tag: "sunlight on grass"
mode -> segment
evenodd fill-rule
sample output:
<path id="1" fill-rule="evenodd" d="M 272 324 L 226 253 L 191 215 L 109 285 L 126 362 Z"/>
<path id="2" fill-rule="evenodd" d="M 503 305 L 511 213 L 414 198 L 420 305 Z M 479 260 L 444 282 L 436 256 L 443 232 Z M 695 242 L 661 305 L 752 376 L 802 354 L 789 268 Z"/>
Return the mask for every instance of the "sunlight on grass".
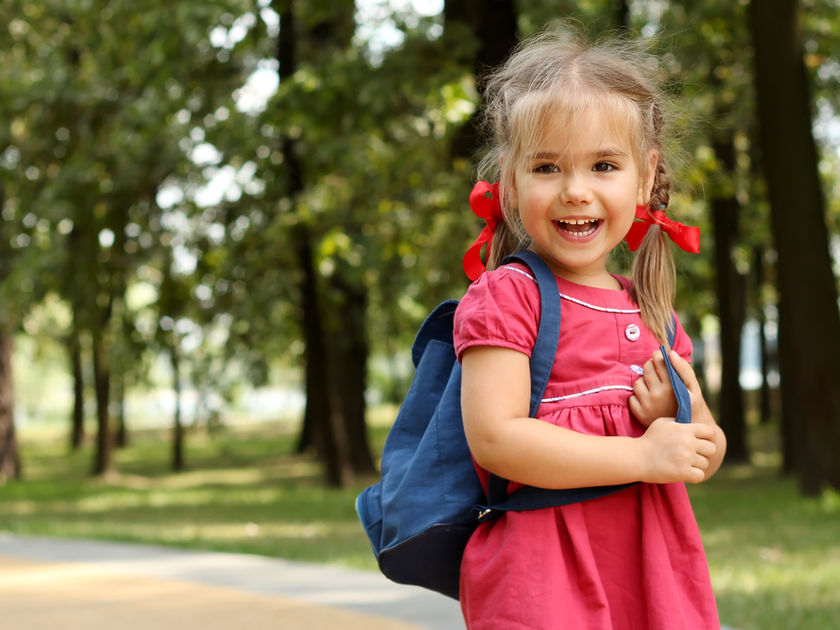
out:
<path id="1" fill-rule="evenodd" d="M 63 435 L 42 432 L 20 436 L 27 480 L 0 487 L 0 530 L 32 534 L 109 539 L 263 554 L 373 568 L 374 563 L 365 534 L 356 518 L 353 501 L 362 484 L 339 490 L 324 487 L 317 463 L 309 456 L 291 454 L 294 435 L 288 424 L 279 423 L 227 429 L 213 436 L 195 430 L 188 435 L 187 470 L 176 474 L 168 470 L 168 453 L 160 446 L 166 441 L 166 432 L 137 433 L 128 448 L 117 451 L 118 472 L 100 480 L 88 477 L 91 452 L 67 453 Z M 373 429 L 376 442 L 381 443 L 386 429 Z"/>

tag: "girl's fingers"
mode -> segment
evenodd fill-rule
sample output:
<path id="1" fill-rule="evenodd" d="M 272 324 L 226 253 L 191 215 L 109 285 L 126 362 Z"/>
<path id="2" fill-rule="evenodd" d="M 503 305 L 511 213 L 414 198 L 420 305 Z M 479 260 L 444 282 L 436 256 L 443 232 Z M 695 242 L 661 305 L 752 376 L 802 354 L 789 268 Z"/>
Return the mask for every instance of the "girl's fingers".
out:
<path id="1" fill-rule="evenodd" d="M 669 380 L 667 369 L 664 358 L 661 351 L 657 350 L 654 354 L 652 360 L 650 361 L 653 365 L 656 371 L 659 380 L 664 382 Z"/>
<path id="2" fill-rule="evenodd" d="M 628 403 L 631 413 L 638 419 L 643 418 L 643 410 L 639 401 L 635 394 L 630 396 Z"/>
<path id="3" fill-rule="evenodd" d="M 711 438 L 699 437 L 699 443 L 696 449 L 697 453 L 707 458 L 711 458 L 715 453 L 717 449 L 715 444 Z"/>
<path id="4" fill-rule="evenodd" d="M 647 361 L 644 366 L 644 378 L 649 382 L 654 384 L 663 382 L 663 372 L 665 372 L 667 379 L 667 374 L 664 365 L 664 361 L 661 369 L 657 364 L 655 354 L 654 358 Z"/>
<path id="5" fill-rule="evenodd" d="M 637 379 L 633 384 L 633 388 L 635 396 L 636 397 L 643 400 L 650 395 L 649 392 L 649 388 L 645 376 Z"/>
<path id="6" fill-rule="evenodd" d="M 671 350 L 669 353 L 669 358 L 674 368 L 689 390 L 697 390 L 699 387 L 693 368 L 686 360 L 675 351 Z"/>

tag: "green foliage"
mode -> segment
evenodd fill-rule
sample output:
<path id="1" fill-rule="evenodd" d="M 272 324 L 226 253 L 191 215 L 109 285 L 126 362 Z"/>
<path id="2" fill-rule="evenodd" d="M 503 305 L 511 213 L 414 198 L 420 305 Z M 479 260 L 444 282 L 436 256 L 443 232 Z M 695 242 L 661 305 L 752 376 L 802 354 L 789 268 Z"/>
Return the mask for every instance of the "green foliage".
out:
<path id="1" fill-rule="evenodd" d="M 219 44 L 220 32 L 251 7 L 249 1 L 218 1 L 210 2 L 148 3 L 112 2 L 103 7 L 89 3 L 4 3 L 0 18 L 9 35 L 0 51 L 0 61 L 15 69 L 4 76 L 0 115 L 10 132 L 0 135 L 3 159 L 0 176 L 5 194 L 3 213 L 10 236 L 0 242 L 14 250 L 2 257 L 11 270 L 0 278 L 8 303 L 18 305 L 17 324 L 33 302 L 52 292 L 71 305 L 75 331 L 102 330 L 110 341 L 112 370 L 140 380 L 146 367 L 140 357 L 154 346 L 160 321 L 173 321 L 188 315 L 192 288 L 190 280 L 173 281 L 171 270 L 173 255 L 188 256 L 178 208 L 158 206 L 159 193 L 174 178 L 195 169 L 188 153 L 190 139 L 203 134 L 202 127 L 215 121 L 241 81 L 248 63 L 235 44 Z M 179 293 L 167 289 L 162 314 L 153 314 L 125 299 L 130 287 L 139 283 L 157 290 L 180 286 Z M 54 336 L 68 336 L 70 329 L 50 330 Z"/>
<path id="2" fill-rule="evenodd" d="M 255 185 L 234 201 L 224 201 L 210 211 L 226 228 L 223 240 L 198 242 L 201 283 L 209 287 L 208 314 L 222 310 L 231 314 L 242 332 L 232 336 L 229 350 L 242 357 L 258 344 L 260 354 L 296 360 L 304 347 L 288 340 L 299 337 L 301 268 L 296 252 L 302 238 L 311 239 L 327 317 L 341 317 L 341 296 L 327 289 L 334 280 L 364 288 L 368 295 L 370 328 L 383 333 L 371 336 L 376 352 L 393 352 L 387 345 L 398 339 L 406 342 L 422 315 L 432 303 L 463 291 L 459 259 L 475 227 L 465 203 L 471 166 L 448 155 L 451 136 L 473 113 L 477 99 L 469 67 L 470 41 L 428 38 L 429 21 L 421 20 L 406 35 L 402 45 L 374 61 L 360 44 L 319 53 L 302 46 L 298 69 L 283 80 L 263 108 L 253 111 L 232 110 L 227 125 L 209 130 L 205 139 L 218 149 L 225 163 L 236 169 L 249 164 Z M 303 180 L 303 191 L 292 190 L 282 148 L 283 138 L 293 143 Z M 297 6 L 302 23 L 313 23 L 319 4 Z M 235 292 L 216 290 L 221 279 L 226 287 L 238 287 Z"/>

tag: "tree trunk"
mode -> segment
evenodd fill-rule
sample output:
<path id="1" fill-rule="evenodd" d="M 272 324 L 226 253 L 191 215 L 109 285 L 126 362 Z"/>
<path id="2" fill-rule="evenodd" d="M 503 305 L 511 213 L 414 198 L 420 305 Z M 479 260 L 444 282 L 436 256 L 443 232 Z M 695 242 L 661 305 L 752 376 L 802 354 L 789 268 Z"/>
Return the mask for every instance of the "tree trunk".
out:
<path id="1" fill-rule="evenodd" d="M 297 254 L 305 276 L 300 286 L 302 310 L 302 328 L 304 343 L 304 373 L 305 403 L 302 427 L 295 448 L 297 454 L 303 453 L 315 444 L 315 427 L 329 412 L 320 382 L 326 371 L 325 358 L 311 349 L 311 344 L 320 333 L 320 321 L 316 321 L 307 310 L 317 303 L 317 294 L 309 294 L 315 291 L 314 278 L 314 267 L 311 261 L 311 247 L 308 230 L 302 229 L 298 237 L 306 242 L 299 242 Z M 277 43 L 278 76 L 281 82 L 291 76 L 297 69 L 297 31 L 292 1 L 275 2 L 275 9 L 280 16 L 280 30 Z M 280 142 L 285 165 L 286 194 L 293 199 L 303 190 L 303 178 L 293 139 L 283 137 Z"/>
<path id="2" fill-rule="evenodd" d="M 316 271 L 311 231 L 302 222 L 296 229 L 297 256 L 302 274 L 300 287 L 305 369 L 306 404 L 303 427 L 297 448 L 300 452 L 313 444 L 325 468 L 327 483 L 336 487 L 345 485 L 350 477 L 343 413 L 342 392 L 339 375 L 343 368 L 331 351 L 327 341 L 320 292 L 320 282 Z M 277 51 L 280 81 L 284 80 L 297 69 L 298 36 L 292 2 L 280 3 L 281 28 Z M 281 140 L 286 178 L 286 193 L 293 201 L 304 189 L 303 173 L 295 142 L 287 137 Z M 314 49 L 325 46 L 334 47 L 337 33 L 349 32 L 343 14 L 313 24 L 307 32 Z"/>
<path id="3" fill-rule="evenodd" d="M 72 451 L 76 451 L 82 446 L 84 439 L 84 382 L 81 341 L 79 332 L 74 328 L 69 342 L 73 385 L 73 406 L 71 422 L 71 435 L 70 446 Z"/>
<path id="4" fill-rule="evenodd" d="M 624 35 L 629 34 L 630 28 L 630 8 L 627 0 L 616 0 L 616 6 L 615 10 L 616 14 L 616 23 L 620 31 Z"/>
<path id="5" fill-rule="evenodd" d="M 21 475 L 21 465 L 14 423 L 14 389 L 12 359 L 13 343 L 12 335 L 4 328 L 0 328 L 0 486 L 11 479 L 19 479 Z"/>
<path id="6" fill-rule="evenodd" d="M 487 72 L 498 66 L 508 57 L 518 41 L 518 26 L 515 0 L 446 0 L 444 7 L 444 32 L 456 37 L 461 36 L 461 32 L 469 32 L 476 38 L 478 45 L 473 63 L 473 71 L 479 91 L 483 91 L 483 79 Z M 463 124 L 453 138 L 451 151 L 454 156 L 472 158 L 479 147 L 479 123 L 481 112 L 480 106 L 467 122 Z"/>
<path id="7" fill-rule="evenodd" d="M 342 433 L 346 441 L 349 464 L 355 476 L 374 473 L 376 469 L 367 438 L 366 414 L 367 367 L 369 352 L 367 336 L 367 292 L 365 287 L 347 281 L 340 277 L 334 277 L 333 288 L 341 300 L 341 309 L 334 312 L 341 314 L 337 331 L 329 345 L 334 349 L 335 365 L 342 367 L 334 373 L 339 378 L 335 386 L 339 392 L 342 409 L 343 429 Z"/>
<path id="8" fill-rule="evenodd" d="M 778 339 L 779 355 L 781 406 L 781 422 L 780 433 L 782 440 L 782 463 L 781 472 L 785 475 L 795 474 L 798 470 L 800 458 L 804 455 L 804 433 L 806 429 L 806 423 L 799 421 L 797 417 L 799 412 L 795 406 L 796 402 L 795 379 L 787 376 L 787 366 L 793 365 L 795 358 L 795 349 L 796 341 L 792 335 L 782 334 L 784 327 L 784 311 L 781 298 L 779 304 L 779 335 Z"/>
<path id="9" fill-rule="evenodd" d="M 113 437 L 110 426 L 109 406 L 110 402 L 110 376 L 108 364 L 106 342 L 104 338 L 104 328 L 92 331 L 94 384 L 96 403 L 97 431 L 96 450 L 93 469 L 93 474 L 98 476 L 105 475 L 114 471 L 115 467 L 113 455 Z"/>
<path id="10" fill-rule="evenodd" d="M 305 343 L 304 359 L 305 363 L 306 395 L 305 427 L 308 420 L 309 435 L 325 467 L 327 481 L 331 486 L 340 487 L 349 480 L 350 472 L 346 448 L 347 444 L 343 434 L 344 426 L 338 373 L 343 370 L 335 353 L 330 352 L 318 290 L 314 259 L 308 230 L 300 226 L 298 230 L 298 258 L 303 274 L 301 285 L 304 339 Z"/>
<path id="11" fill-rule="evenodd" d="M 759 420 L 761 424 L 768 424 L 772 420 L 773 414 L 769 380 L 770 362 L 766 331 L 766 321 L 765 306 L 762 294 L 762 290 L 766 281 L 765 276 L 764 247 L 759 245 L 754 248 L 753 257 L 753 262 L 755 278 L 755 309 L 758 328 L 760 372 L 761 376 L 759 395 Z"/>
<path id="12" fill-rule="evenodd" d="M 749 458 L 746 435 L 743 393 L 740 385 L 741 339 L 746 307 L 745 294 L 746 285 L 743 275 L 738 272 L 732 259 L 732 253 L 738 237 L 740 205 L 733 192 L 724 197 L 714 197 L 711 202 L 715 249 L 716 284 L 719 309 L 722 366 L 720 395 L 718 401 L 718 420 L 727 437 L 727 461 L 732 462 L 747 462 Z M 733 176 L 736 168 L 734 139 L 730 133 L 723 139 L 713 143 L 715 153 L 724 173 Z"/>
<path id="13" fill-rule="evenodd" d="M 811 100 L 798 19 L 798 3 L 794 0 L 753 0 L 749 6 L 755 53 L 757 102 L 764 171 L 770 200 L 772 226 L 778 252 L 778 284 L 780 295 L 780 336 L 782 349 L 781 376 L 786 385 L 782 388 L 786 419 L 797 419 L 791 433 L 801 437 L 801 450 L 794 456 L 801 489 L 807 495 L 817 495 L 826 483 L 840 489 L 840 459 L 836 455 L 840 442 L 840 330 L 836 282 L 833 274 L 825 216 L 825 205 L 818 172 L 818 156 L 812 133 Z"/>
<path id="14" fill-rule="evenodd" d="M 9 321 L 1 321 L 0 326 L 0 485 L 11 479 L 18 479 L 21 475 L 21 463 L 15 431 L 14 416 L 14 408 L 15 398 L 12 361 L 13 345 L 12 326 Z M 0 230 L 0 240 L 3 244 L 0 259 L 0 281 L 7 282 L 10 270 L 9 266 L 14 254 L 9 251 L 9 235 L 6 230 Z M 0 183 L 0 209 L 5 205 L 5 190 Z"/>
<path id="15" fill-rule="evenodd" d="M 128 430 L 126 421 L 125 386 L 125 375 L 121 370 L 116 379 L 116 397 L 117 421 L 115 443 L 118 448 L 126 448 L 128 445 Z"/>
<path id="16" fill-rule="evenodd" d="M 169 350 L 172 371 L 174 398 L 173 441 L 172 464 L 173 471 L 183 471 L 185 467 L 184 446 L 185 439 L 184 428 L 182 421 L 182 387 L 180 371 L 180 361 L 177 348 L 173 345 Z"/>

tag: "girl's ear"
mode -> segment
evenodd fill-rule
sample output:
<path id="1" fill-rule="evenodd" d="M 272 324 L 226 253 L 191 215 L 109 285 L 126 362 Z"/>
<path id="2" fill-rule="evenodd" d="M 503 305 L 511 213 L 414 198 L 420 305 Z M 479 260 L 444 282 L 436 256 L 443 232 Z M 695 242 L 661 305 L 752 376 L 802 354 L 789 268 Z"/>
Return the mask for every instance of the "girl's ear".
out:
<path id="1" fill-rule="evenodd" d="M 647 167 L 642 171 L 646 174 L 640 179 L 637 197 L 637 205 L 648 205 L 651 197 L 659 158 L 659 153 L 655 150 L 651 150 L 648 154 L 647 159 L 647 163 L 643 166 Z"/>

